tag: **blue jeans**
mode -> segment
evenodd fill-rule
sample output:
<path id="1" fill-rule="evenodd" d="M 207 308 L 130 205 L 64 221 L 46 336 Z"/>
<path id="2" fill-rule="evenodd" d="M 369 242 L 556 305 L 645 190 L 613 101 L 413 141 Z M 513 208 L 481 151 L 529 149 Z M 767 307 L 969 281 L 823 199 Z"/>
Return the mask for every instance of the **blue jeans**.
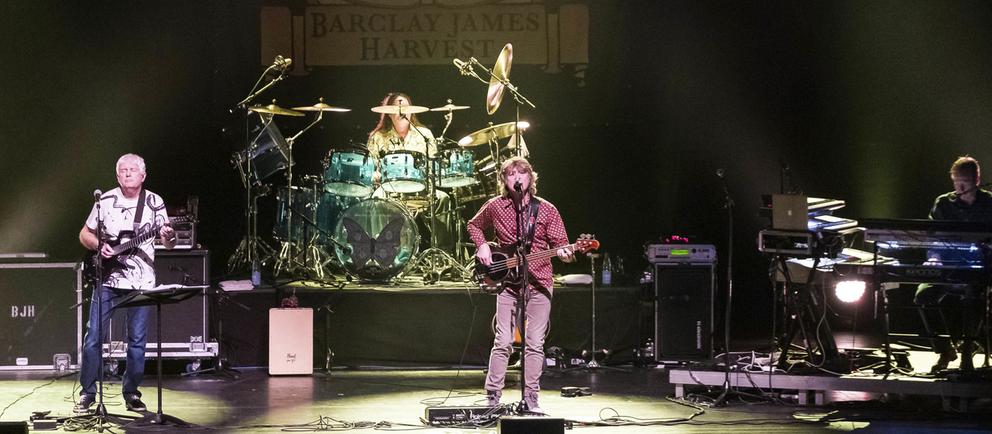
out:
<path id="1" fill-rule="evenodd" d="M 90 305 L 90 311 L 83 343 L 80 373 L 81 395 L 88 395 L 92 396 L 96 394 L 96 382 L 102 368 L 100 360 L 101 343 L 106 342 L 110 339 L 101 339 L 101 331 L 104 338 L 108 336 L 110 318 L 114 307 L 132 291 L 101 286 L 95 289 Z M 145 348 L 147 341 L 147 325 L 151 310 L 150 306 L 125 308 L 127 328 L 127 356 L 122 391 L 125 396 L 132 395 L 141 396 L 138 388 L 143 379 L 145 362 Z M 102 298 L 103 303 L 102 313 L 97 297 L 98 293 Z M 102 318 L 99 323 L 96 318 Z"/>

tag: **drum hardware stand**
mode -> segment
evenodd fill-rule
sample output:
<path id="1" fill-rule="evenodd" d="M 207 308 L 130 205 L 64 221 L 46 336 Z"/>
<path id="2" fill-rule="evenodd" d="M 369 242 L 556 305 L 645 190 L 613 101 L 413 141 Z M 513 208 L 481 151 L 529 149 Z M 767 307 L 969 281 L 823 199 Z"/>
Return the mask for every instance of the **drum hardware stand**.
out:
<path id="1" fill-rule="evenodd" d="M 235 251 L 228 261 L 228 272 L 233 273 L 239 269 L 243 265 L 250 269 L 257 259 L 258 264 L 263 264 L 273 257 L 275 253 L 271 247 L 257 236 L 257 199 L 266 195 L 270 192 L 268 185 L 260 185 L 258 191 L 254 193 L 249 203 L 248 211 L 249 233 L 243 237 Z"/>
<path id="2" fill-rule="evenodd" d="M 453 269 L 461 278 L 470 275 L 466 268 L 447 252 L 437 247 L 437 240 L 436 223 L 437 219 L 436 212 L 437 201 L 436 194 L 436 172 L 434 163 L 436 156 L 428 155 L 428 212 L 431 235 L 429 248 L 421 252 L 411 261 L 408 270 L 421 270 L 425 284 L 436 284 L 444 273 Z M 446 125 L 442 132 L 442 139 L 453 119 L 452 110 L 449 109 L 445 115 Z M 413 127 L 424 139 L 426 143 L 431 142 L 417 127 Z M 405 114 L 400 113 L 401 117 L 408 120 Z M 435 144 L 443 142 L 443 140 L 435 140 Z M 435 154 L 439 151 L 435 145 Z M 430 147 L 428 146 L 427 150 L 430 155 Z M 449 98 L 448 103 L 452 103 Z"/>
<path id="3" fill-rule="evenodd" d="M 287 138 L 289 162 L 287 168 L 287 204 L 286 225 L 287 231 L 286 240 L 280 242 L 280 250 L 274 265 L 273 274 L 277 276 L 284 270 L 291 273 L 301 267 L 305 267 L 305 257 L 302 263 L 298 258 L 301 254 L 307 256 L 307 247 L 301 247 L 294 242 L 293 237 L 293 218 L 294 210 L 293 206 L 294 192 L 292 188 L 294 159 L 293 158 L 293 147 L 296 140 L 304 133 L 321 121 L 323 116 L 323 111 L 318 111 L 318 115 L 315 120 L 291 137 Z M 316 273 L 322 277 L 322 272 L 318 269 Z"/>
<path id="4" fill-rule="evenodd" d="M 256 199 L 264 194 L 253 195 L 251 178 L 252 170 L 252 157 L 251 152 L 252 142 L 250 138 L 248 120 L 251 112 L 247 109 L 249 103 L 262 93 L 284 79 L 289 65 L 281 55 L 275 58 L 274 63 L 265 69 L 245 98 L 237 103 L 230 111 L 239 110 L 245 110 L 245 143 L 244 154 L 246 161 L 246 168 L 242 176 L 242 180 L 245 187 L 245 198 L 246 208 L 245 212 L 246 228 L 248 232 L 228 261 L 228 273 L 234 273 L 243 265 L 251 271 L 256 271 L 260 264 L 271 258 L 274 253 L 273 249 L 257 237 L 257 206 Z M 279 74 L 259 89 L 260 83 L 272 70 L 279 70 Z M 259 249 L 266 255 L 260 258 Z"/>
<path id="5" fill-rule="evenodd" d="M 315 279 L 321 281 L 326 281 L 324 267 L 334 262 L 334 256 L 318 245 L 315 240 L 319 234 L 323 234 L 332 244 L 344 250 L 348 249 L 347 245 L 342 243 L 333 237 L 333 234 L 319 227 L 311 217 L 305 215 L 294 209 L 290 208 L 290 213 L 295 213 L 299 218 L 303 220 L 303 224 L 308 226 L 316 230 L 317 234 L 312 235 L 302 248 L 304 257 L 303 262 L 303 270 L 310 272 Z"/>

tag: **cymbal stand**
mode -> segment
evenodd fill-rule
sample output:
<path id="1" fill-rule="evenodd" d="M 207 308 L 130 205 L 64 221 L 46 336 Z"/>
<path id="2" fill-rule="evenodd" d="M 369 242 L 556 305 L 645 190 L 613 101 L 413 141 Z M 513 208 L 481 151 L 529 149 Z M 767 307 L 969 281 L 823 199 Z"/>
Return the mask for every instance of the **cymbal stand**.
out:
<path id="1" fill-rule="evenodd" d="M 286 70 L 285 66 L 280 70 L 278 75 L 269 80 L 265 85 L 259 88 L 259 83 L 273 71 L 280 67 L 278 61 L 264 70 L 246 97 L 237 103 L 229 111 L 245 110 L 245 144 L 244 155 L 246 168 L 241 173 L 243 185 L 245 186 L 245 222 L 248 233 L 242 240 L 237 248 L 228 261 L 228 272 L 233 273 L 243 266 L 249 270 L 256 271 L 258 266 L 272 257 L 274 250 L 257 237 L 257 198 L 262 196 L 266 193 L 259 194 L 253 193 L 251 174 L 252 176 L 252 143 L 249 132 L 249 116 L 251 112 L 248 105 L 258 96 L 285 78 Z M 260 257 L 259 252 L 260 250 L 265 255 Z M 254 180 L 260 185 L 261 180 Z M 241 170 L 240 161 L 237 167 Z"/>
<path id="2" fill-rule="evenodd" d="M 461 276 L 469 275 L 468 270 L 446 251 L 437 247 L 436 214 L 437 201 L 436 194 L 436 171 L 437 167 L 434 163 L 436 156 L 430 155 L 430 147 L 427 145 L 428 159 L 427 177 L 428 181 L 428 216 L 431 235 L 429 248 L 419 253 L 413 260 L 407 270 L 416 270 L 421 272 L 424 282 L 428 284 L 434 284 L 438 282 L 443 274 L 452 269 Z M 442 133 L 442 139 L 454 117 L 450 108 L 445 115 L 446 125 Z M 424 138 L 425 142 L 429 143 L 428 138 L 414 125 L 413 129 Z M 400 117 L 407 118 L 404 114 L 400 113 Z M 436 139 L 435 143 L 444 142 Z M 438 148 L 435 144 L 435 154 Z"/>
<path id="3" fill-rule="evenodd" d="M 293 202 L 294 197 L 293 186 L 293 146 L 297 138 L 321 121 L 323 116 L 323 111 L 318 111 L 318 115 L 315 120 L 291 137 L 287 138 L 288 152 L 289 162 L 287 168 L 286 181 L 287 179 L 287 202 L 286 206 L 289 211 L 286 214 L 286 227 L 287 229 L 286 240 L 280 242 L 280 250 L 275 262 L 273 270 L 273 274 L 277 276 L 284 270 L 290 273 L 305 265 L 298 260 L 301 253 L 305 254 L 306 249 L 301 247 L 294 243 L 293 236 L 293 217 L 294 213 Z"/>
<path id="4" fill-rule="evenodd" d="M 275 253 L 274 249 L 257 236 L 257 199 L 265 196 L 270 192 L 268 186 L 261 185 L 256 189 L 251 198 L 247 210 L 249 225 L 249 232 L 243 237 L 235 251 L 230 257 L 228 261 L 228 272 L 233 273 L 244 267 L 244 269 L 251 269 L 253 262 L 264 263 L 271 259 Z"/>

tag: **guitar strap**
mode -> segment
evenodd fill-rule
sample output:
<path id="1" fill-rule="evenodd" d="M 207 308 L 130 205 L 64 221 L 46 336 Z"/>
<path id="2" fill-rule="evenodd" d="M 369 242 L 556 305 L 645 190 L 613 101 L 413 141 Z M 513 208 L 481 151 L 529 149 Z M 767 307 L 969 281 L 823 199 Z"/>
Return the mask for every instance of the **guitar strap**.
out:
<path id="1" fill-rule="evenodd" d="M 528 219 L 528 223 L 526 239 L 527 247 L 527 252 L 530 252 L 530 249 L 533 243 L 533 239 L 535 231 L 540 202 L 537 198 L 532 196 L 530 203 L 530 216 Z"/>
<path id="2" fill-rule="evenodd" d="M 133 226 L 133 234 L 137 235 L 143 214 L 143 211 L 146 206 L 145 201 L 145 193 L 146 191 L 142 188 L 139 193 L 137 201 L 136 210 L 134 215 Z"/>

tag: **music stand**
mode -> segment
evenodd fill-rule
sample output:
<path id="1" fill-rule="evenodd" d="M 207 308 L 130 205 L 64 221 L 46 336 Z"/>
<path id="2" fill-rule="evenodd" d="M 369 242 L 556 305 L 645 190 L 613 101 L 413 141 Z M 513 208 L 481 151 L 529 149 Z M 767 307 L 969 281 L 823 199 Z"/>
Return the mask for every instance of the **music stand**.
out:
<path id="1" fill-rule="evenodd" d="M 171 425 L 187 427 L 192 425 L 172 415 L 162 414 L 162 359 L 161 308 L 162 304 L 171 304 L 178 303 L 201 293 L 207 286 L 161 285 L 151 290 L 137 290 L 126 296 L 113 309 L 155 305 L 156 309 L 157 369 L 157 395 L 158 401 L 156 414 L 148 415 L 136 421 L 140 425 Z"/>

